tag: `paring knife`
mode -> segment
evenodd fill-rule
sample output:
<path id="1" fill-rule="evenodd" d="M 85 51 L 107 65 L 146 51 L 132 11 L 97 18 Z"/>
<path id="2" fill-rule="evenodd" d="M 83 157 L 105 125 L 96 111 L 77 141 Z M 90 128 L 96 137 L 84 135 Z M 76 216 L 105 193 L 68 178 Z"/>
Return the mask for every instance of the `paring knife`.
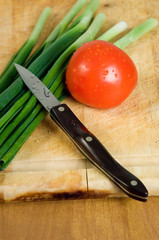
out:
<path id="1" fill-rule="evenodd" d="M 91 161 L 97 167 L 112 180 L 115 184 L 129 196 L 137 200 L 146 201 L 148 196 L 148 191 L 144 185 L 139 179 L 124 168 L 115 160 L 100 142 L 80 121 L 66 104 L 61 104 L 58 100 L 42 82 L 32 73 L 28 70 L 18 64 L 14 64 L 21 77 L 27 86 L 44 107 L 49 113 L 51 117 L 55 122 L 70 138 L 83 155 Z"/>

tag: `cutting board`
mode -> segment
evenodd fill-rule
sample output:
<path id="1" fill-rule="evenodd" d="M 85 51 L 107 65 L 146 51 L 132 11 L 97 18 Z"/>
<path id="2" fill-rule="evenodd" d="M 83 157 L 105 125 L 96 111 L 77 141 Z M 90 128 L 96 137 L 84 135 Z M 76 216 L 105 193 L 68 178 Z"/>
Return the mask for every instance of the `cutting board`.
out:
<path id="1" fill-rule="evenodd" d="M 102 110 L 90 108 L 79 103 L 70 97 L 64 100 L 89 130 L 95 134 L 115 159 L 134 174 L 141 179 L 148 189 L 150 197 L 159 195 L 159 43 L 159 29 L 157 26 L 154 30 L 145 35 L 140 39 L 126 48 L 125 51 L 133 60 L 136 65 L 138 72 L 138 82 L 137 86 L 130 96 L 119 106 L 112 109 Z M 52 121 L 48 115 L 32 134 L 20 150 L 12 162 L 5 171 L 0 173 L 0 200 L 3 202 L 29 200 L 80 198 L 103 197 L 127 197 L 108 178 L 81 155 L 70 140 Z M 39 15 L 46 5 L 52 7 L 52 14 L 37 44 L 38 47 L 41 43 L 76 1 L 74 0 L 69 1 L 63 0 L 59 1 L 51 0 L 34 0 L 20 1 L 0 0 L 0 34 L 1 38 L 0 45 L 0 62 L 1 70 L 5 66 L 10 57 L 23 43 L 28 37 Z M 159 20 L 159 2 L 155 0 L 148 1 L 144 0 L 117 0 L 107 1 L 101 0 L 100 7 L 97 12 L 104 12 L 107 16 L 107 20 L 98 34 L 100 34 L 119 21 L 124 20 L 128 23 L 128 30 L 144 21 L 150 17 L 154 17 Z"/>

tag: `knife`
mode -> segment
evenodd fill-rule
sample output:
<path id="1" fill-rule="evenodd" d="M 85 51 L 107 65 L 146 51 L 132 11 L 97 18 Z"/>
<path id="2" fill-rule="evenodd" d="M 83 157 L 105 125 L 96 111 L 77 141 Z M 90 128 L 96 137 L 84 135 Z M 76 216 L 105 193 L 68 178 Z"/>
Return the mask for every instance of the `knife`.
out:
<path id="1" fill-rule="evenodd" d="M 61 104 L 59 101 L 41 81 L 35 75 L 25 68 L 18 64 L 14 64 L 21 77 L 24 82 L 31 91 L 47 111 L 49 112 L 50 116 L 54 121 L 69 137 L 84 156 L 88 159 L 108 177 L 124 192 L 129 196 L 135 199 L 143 202 L 147 201 L 148 196 L 148 192 L 146 188 L 142 182 L 135 176 L 119 164 L 111 155 L 100 142 L 80 121 L 66 104 Z"/>

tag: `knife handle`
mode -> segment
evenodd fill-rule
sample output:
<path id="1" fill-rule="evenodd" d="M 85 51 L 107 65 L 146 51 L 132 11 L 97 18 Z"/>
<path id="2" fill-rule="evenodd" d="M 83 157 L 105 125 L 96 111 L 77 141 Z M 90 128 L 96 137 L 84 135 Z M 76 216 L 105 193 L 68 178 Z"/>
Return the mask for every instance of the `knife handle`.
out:
<path id="1" fill-rule="evenodd" d="M 87 158 L 95 165 L 105 174 L 122 190 L 129 196 L 133 198 L 142 201 L 147 201 L 148 192 L 147 190 L 141 181 L 127 170 L 120 165 L 110 154 L 95 136 L 90 132 L 88 130 L 80 121 L 66 104 L 62 104 L 54 107 L 50 110 L 50 116 L 58 125 L 70 138 L 85 157 Z"/>

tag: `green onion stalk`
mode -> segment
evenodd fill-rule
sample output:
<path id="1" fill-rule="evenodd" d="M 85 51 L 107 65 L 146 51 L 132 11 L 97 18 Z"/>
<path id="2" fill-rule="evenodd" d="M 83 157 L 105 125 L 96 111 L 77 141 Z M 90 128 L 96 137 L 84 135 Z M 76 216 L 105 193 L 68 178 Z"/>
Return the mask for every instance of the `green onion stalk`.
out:
<path id="1" fill-rule="evenodd" d="M 12 82 L 17 74 L 17 72 L 13 63 L 17 63 L 22 65 L 26 60 L 31 52 L 36 43 L 39 36 L 43 29 L 45 23 L 50 14 L 51 10 L 51 8 L 50 7 L 46 7 L 40 16 L 33 30 L 31 35 L 27 41 L 25 43 L 10 60 L 1 74 L 0 79 L 0 93 L 4 91 Z"/>
<path id="2" fill-rule="evenodd" d="M 100 1 L 98 0 L 91 0 L 87 6 L 85 8 L 82 14 L 75 19 L 71 25 L 70 23 L 70 26 L 65 30 L 68 31 L 76 25 L 81 21 L 83 17 L 87 16 L 90 12 L 90 11 L 94 13 L 97 9 L 99 7 Z"/>
<path id="3" fill-rule="evenodd" d="M 76 16 L 87 2 L 87 0 L 78 0 L 70 10 L 65 16 L 53 30 L 47 38 L 43 43 L 33 54 L 28 60 L 24 66 L 27 67 L 45 50 L 47 48 L 60 36 L 65 32 L 65 30 L 70 23 Z M 99 1 L 97 0 L 91 0 L 87 7 L 90 9 L 91 5 L 92 6 L 94 7 L 94 11 L 96 10 L 99 4 Z M 74 26 L 77 25 L 76 23 Z"/>
<path id="4" fill-rule="evenodd" d="M 78 0 L 75 4 L 71 9 L 64 17 L 49 36 L 45 42 L 45 48 L 53 41 L 59 36 L 60 36 L 64 33 L 66 29 L 69 24 L 80 11 L 87 2 L 89 0 Z M 92 0 L 89 5 L 94 5 L 92 6 L 96 5 L 97 2 L 98 4 L 98 0 L 95 0 L 95 3 L 93 3 L 93 0 Z"/>
<path id="5" fill-rule="evenodd" d="M 141 24 L 135 27 L 128 33 L 120 39 L 113 44 L 115 45 L 121 49 L 123 50 L 125 48 L 130 44 L 134 42 L 144 35 L 145 34 L 150 31 L 155 27 L 156 27 L 158 23 L 156 19 L 152 18 L 150 18 Z"/>

